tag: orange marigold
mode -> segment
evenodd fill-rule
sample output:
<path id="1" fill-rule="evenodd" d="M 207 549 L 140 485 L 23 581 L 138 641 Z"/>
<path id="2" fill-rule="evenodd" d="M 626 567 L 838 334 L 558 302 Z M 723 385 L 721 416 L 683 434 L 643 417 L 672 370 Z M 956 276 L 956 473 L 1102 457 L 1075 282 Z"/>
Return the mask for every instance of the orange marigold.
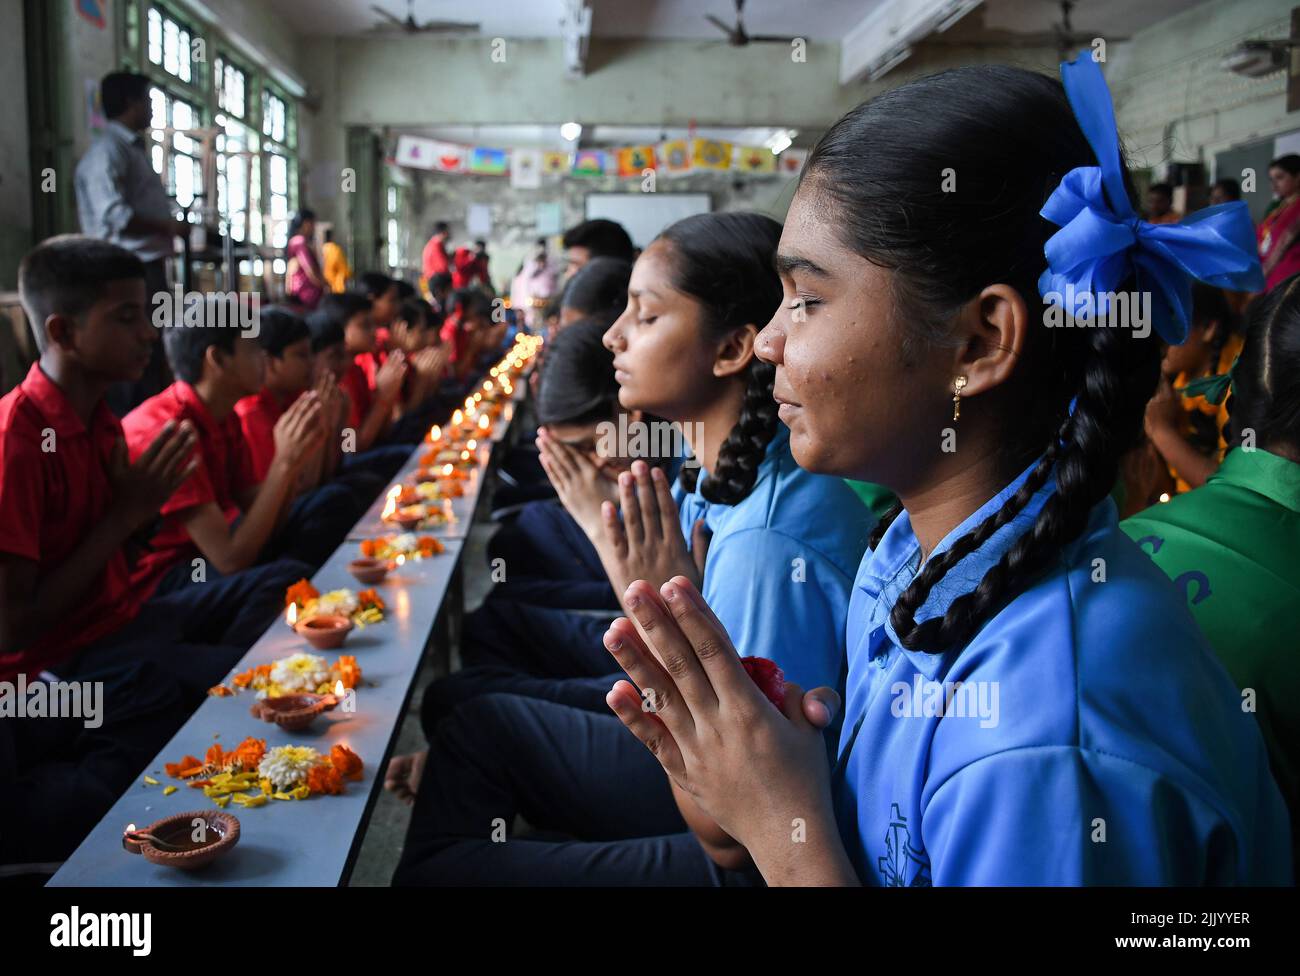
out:
<path id="1" fill-rule="evenodd" d="M 355 781 L 361 779 L 364 766 L 359 756 L 342 744 L 337 744 L 331 748 L 330 761 L 334 767 L 344 778 Z"/>
<path id="2" fill-rule="evenodd" d="M 375 589 L 372 588 L 363 590 L 358 593 L 358 603 L 361 608 L 367 608 L 373 606 L 381 610 L 385 609 L 386 605 Z"/>
<path id="3" fill-rule="evenodd" d="M 340 771 L 331 763 L 319 763 L 309 769 L 307 777 L 307 786 L 311 793 L 335 795 L 343 793 L 345 788 Z"/>
<path id="4" fill-rule="evenodd" d="M 345 688 L 354 688 L 359 684 L 362 674 L 355 657 L 351 655 L 341 655 L 334 667 Z"/>
<path id="5" fill-rule="evenodd" d="M 265 740 L 249 736 L 232 752 L 227 754 L 227 760 L 234 760 L 246 770 L 256 769 L 264 756 L 266 748 Z"/>
<path id="6" fill-rule="evenodd" d="M 380 540 L 374 539 L 365 539 L 360 544 L 360 551 L 363 557 L 370 558 L 374 558 L 379 548 Z"/>
<path id="7" fill-rule="evenodd" d="M 196 770 L 202 767 L 202 762 L 197 758 L 190 755 L 185 755 L 179 763 L 165 763 L 164 768 L 168 776 L 175 778 L 184 778 L 185 774 L 192 770 Z"/>
<path id="8" fill-rule="evenodd" d="M 306 604 L 306 602 L 319 596 L 319 591 L 305 578 L 293 584 L 287 589 L 285 597 L 285 606 L 295 603 L 301 606 Z"/>
<path id="9" fill-rule="evenodd" d="M 445 551 L 445 547 L 441 541 L 433 537 L 427 536 L 423 536 L 418 539 L 418 546 L 420 554 L 426 557 L 439 554 Z"/>

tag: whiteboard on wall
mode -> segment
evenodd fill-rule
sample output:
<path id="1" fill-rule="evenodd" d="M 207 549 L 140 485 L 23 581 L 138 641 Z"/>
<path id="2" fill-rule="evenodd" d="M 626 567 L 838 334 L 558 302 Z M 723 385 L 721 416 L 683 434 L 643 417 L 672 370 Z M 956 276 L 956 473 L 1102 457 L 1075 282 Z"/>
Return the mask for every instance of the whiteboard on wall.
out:
<path id="1" fill-rule="evenodd" d="M 665 228 L 683 218 L 712 211 L 709 193 L 589 193 L 585 200 L 585 219 L 607 219 L 615 221 L 625 228 L 638 248 L 644 248 Z"/>

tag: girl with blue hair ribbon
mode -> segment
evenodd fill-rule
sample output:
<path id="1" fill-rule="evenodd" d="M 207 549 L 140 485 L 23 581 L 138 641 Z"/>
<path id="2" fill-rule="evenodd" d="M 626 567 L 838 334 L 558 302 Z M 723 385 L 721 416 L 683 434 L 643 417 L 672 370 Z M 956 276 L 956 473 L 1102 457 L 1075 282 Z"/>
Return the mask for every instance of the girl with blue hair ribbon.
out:
<path id="1" fill-rule="evenodd" d="M 635 582 L 605 643 L 637 687 L 655 689 L 656 709 L 648 712 L 632 683 L 617 682 L 606 701 L 674 780 L 750 856 L 768 884 L 1009 885 L 1290 883 L 1288 820 L 1254 719 L 1169 581 L 1119 528 L 1111 492 L 1120 455 L 1135 440 L 1158 375 L 1162 340 L 1178 344 L 1187 334 L 1192 277 L 1220 287 L 1258 290 L 1260 273 L 1245 205 L 1224 204 L 1157 227 L 1137 218 L 1100 67 L 1084 58 L 1061 66 L 1064 81 L 995 65 L 961 68 L 904 84 L 855 109 L 832 127 L 807 160 L 777 254 L 787 300 L 756 343 L 761 357 L 776 364 L 775 392 L 797 462 L 810 470 L 881 483 L 898 493 L 900 507 L 880 525 L 857 576 L 847 626 L 847 696 L 787 684 L 784 707 L 774 708 L 747 677 L 722 626 L 684 576 L 657 588 Z M 843 717 L 836 758 L 828 764 L 821 730 Z M 1148 329 L 1129 328 L 1124 313 L 1149 301 Z"/>

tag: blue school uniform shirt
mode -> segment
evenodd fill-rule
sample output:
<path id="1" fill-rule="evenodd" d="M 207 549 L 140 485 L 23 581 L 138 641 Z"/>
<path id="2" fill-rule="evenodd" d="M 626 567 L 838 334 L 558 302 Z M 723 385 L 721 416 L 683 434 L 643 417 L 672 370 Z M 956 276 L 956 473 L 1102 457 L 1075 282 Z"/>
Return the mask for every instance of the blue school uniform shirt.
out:
<path id="1" fill-rule="evenodd" d="M 1095 507 L 1081 536 L 1066 546 L 1044 575 L 987 621 L 963 648 L 940 656 L 904 649 L 888 619 L 890 608 L 919 570 L 920 550 L 906 513 L 901 513 L 860 567 L 849 613 L 849 674 L 838 760 L 832 777 L 837 819 L 861 880 L 882 885 L 1012 885 L 1288 883 L 1291 878 L 1287 816 L 1256 725 L 1169 581 L 1118 528 L 1115 504 L 1108 498 Z M 918 623 L 943 613 L 956 597 L 968 592 L 1026 530 L 1056 487 L 1050 478 L 1024 511 L 948 572 L 915 616 Z M 1027 477 L 1029 469 L 940 542 L 941 552 L 1000 508 Z"/>
<path id="2" fill-rule="evenodd" d="M 711 534 L 703 577 L 702 595 L 726 629 L 740 655 L 770 657 L 784 670 L 787 679 L 809 689 L 823 685 L 842 689 L 846 665 L 844 630 L 853 580 L 876 518 L 840 479 L 810 473 L 797 466 L 789 450 L 789 431 L 783 424 L 769 444 L 751 492 L 735 506 L 708 502 L 697 491 L 707 474 L 701 469 L 696 491 L 687 493 L 677 482 L 674 489 L 684 535 L 690 547 L 694 522 L 703 518 Z"/>

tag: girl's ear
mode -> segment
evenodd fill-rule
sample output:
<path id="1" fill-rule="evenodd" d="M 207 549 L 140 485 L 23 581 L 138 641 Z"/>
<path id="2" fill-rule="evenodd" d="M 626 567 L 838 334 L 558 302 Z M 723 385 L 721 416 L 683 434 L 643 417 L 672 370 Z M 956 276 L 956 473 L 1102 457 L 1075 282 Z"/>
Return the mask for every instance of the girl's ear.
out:
<path id="1" fill-rule="evenodd" d="M 987 287 L 966 305 L 957 318 L 957 335 L 962 341 L 955 351 L 954 377 L 963 376 L 967 379 L 961 395 L 974 396 L 1004 384 L 1010 377 L 1019 359 L 1030 328 L 1046 328 L 1043 322 L 1032 320 L 1029 308 L 1018 290 L 1008 284 L 995 284 Z"/>
<path id="2" fill-rule="evenodd" d="M 757 326 L 751 323 L 734 330 L 723 340 L 716 353 L 713 368 L 713 376 L 724 378 L 742 373 L 748 367 L 754 356 L 754 341 L 759 331 Z"/>

